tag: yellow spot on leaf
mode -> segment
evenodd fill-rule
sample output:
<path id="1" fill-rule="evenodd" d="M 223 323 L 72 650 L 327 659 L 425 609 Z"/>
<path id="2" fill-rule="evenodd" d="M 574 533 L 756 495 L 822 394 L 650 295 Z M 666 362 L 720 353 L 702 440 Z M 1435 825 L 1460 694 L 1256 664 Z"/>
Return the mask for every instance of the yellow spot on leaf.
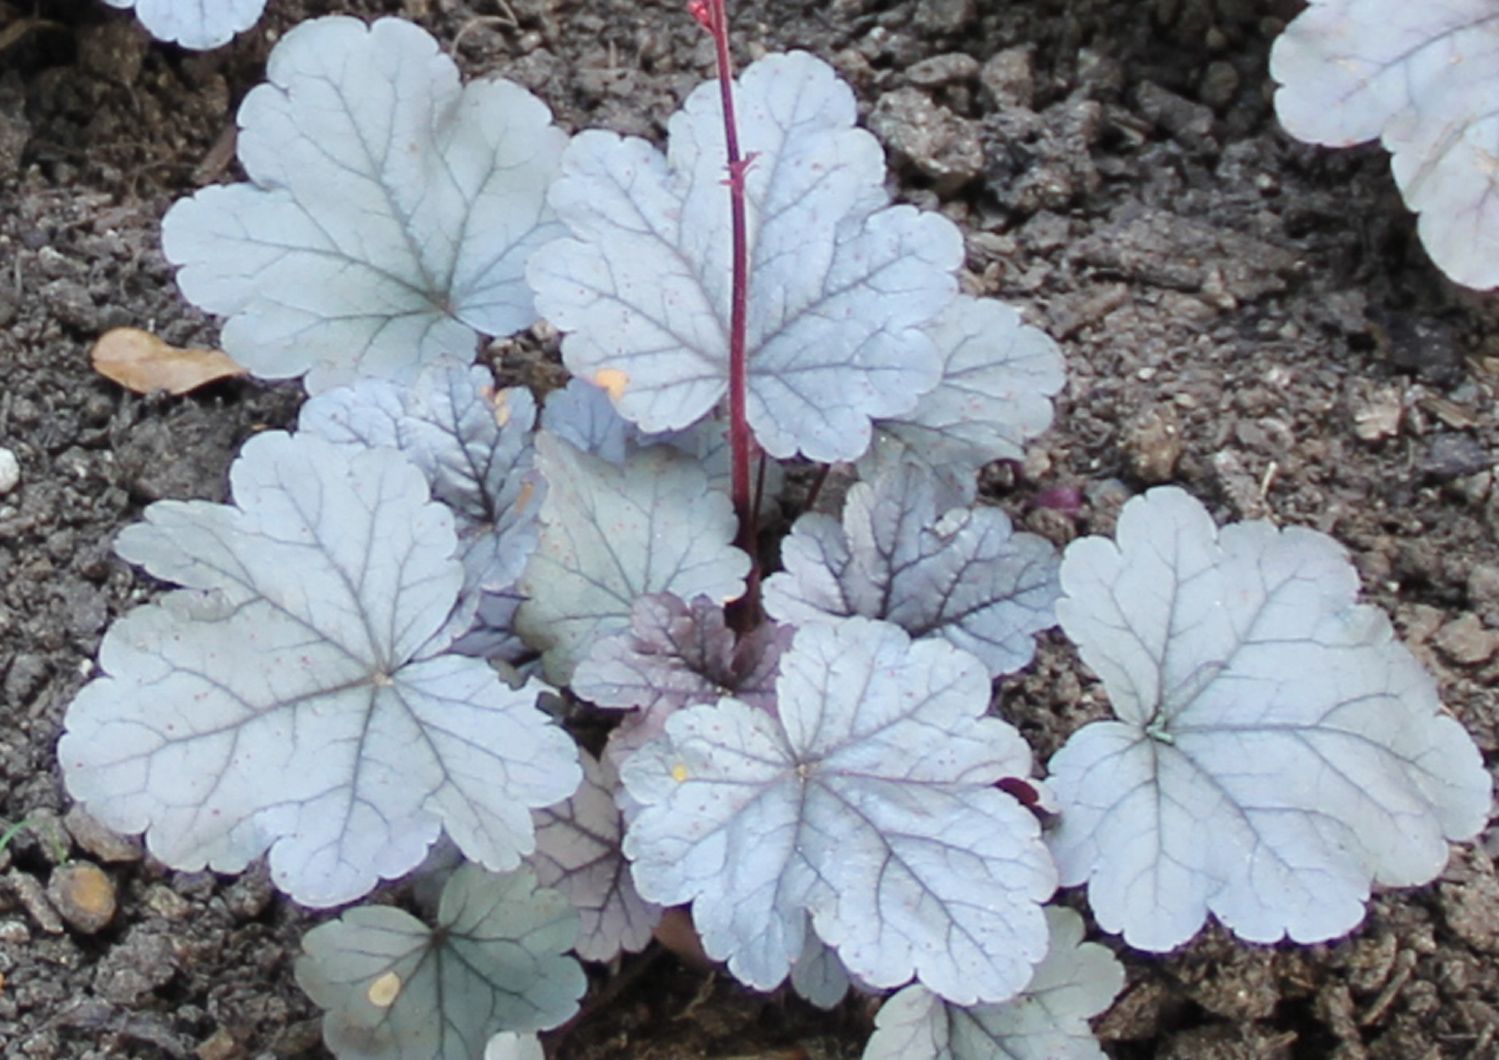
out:
<path id="1" fill-rule="evenodd" d="M 374 980 L 370 985 L 367 992 L 367 997 L 370 1003 L 376 1007 L 382 1009 L 389 1008 L 395 1001 L 401 992 L 403 985 L 399 976 L 394 971 L 388 971 Z"/>
<path id="2" fill-rule="evenodd" d="M 593 382 L 607 392 L 613 401 L 617 402 L 622 396 L 630 381 L 627 373 L 619 369 L 611 368 L 605 368 L 598 371 L 593 377 Z"/>
<path id="3" fill-rule="evenodd" d="M 490 399 L 492 404 L 494 421 L 498 427 L 505 427 L 511 417 L 508 400 L 509 394 L 508 390 L 503 390 L 492 394 Z"/>
<path id="4" fill-rule="evenodd" d="M 672 776 L 675 781 L 679 783 L 683 782 L 689 777 L 689 772 L 685 764 L 679 762 L 672 767 Z"/>
<path id="5" fill-rule="evenodd" d="M 531 500 L 535 492 L 534 483 L 529 480 L 523 482 L 519 491 L 513 504 L 513 509 L 517 515 L 524 511 Z"/>

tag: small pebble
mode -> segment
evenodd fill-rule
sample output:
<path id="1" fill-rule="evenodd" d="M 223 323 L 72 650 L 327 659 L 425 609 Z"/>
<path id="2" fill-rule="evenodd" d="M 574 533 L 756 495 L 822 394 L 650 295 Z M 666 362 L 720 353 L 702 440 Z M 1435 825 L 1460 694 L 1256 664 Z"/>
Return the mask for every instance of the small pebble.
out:
<path id="1" fill-rule="evenodd" d="M 19 484 L 20 476 L 20 468 L 19 461 L 14 452 L 8 448 L 0 447 L 0 496 L 4 496 L 13 490 Z"/>
<path id="2" fill-rule="evenodd" d="M 1431 437 L 1424 452 L 1417 458 L 1416 469 L 1421 475 L 1431 480 L 1442 482 L 1479 473 L 1489 468 L 1493 461 L 1486 447 L 1475 438 L 1467 434 L 1451 432 L 1444 432 Z"/>
<path id="3" fill-rule="evenodd" d="M 1140 480 L 1152 485 L 1171 481 L 1184 448 L 1176 413 L 1171 405 L 1140 414 L 1127 426 L 1124 445 L 1130 469 Z"/>
<path id="4" fill-rule="evenodd" d="M 1487 661 L 1499 652 L 1499 634 L 1487 628 L 1475 613 L 1467 612 L 1442 627 L 1433 640 L 1439 649 L 1452 660 L 1463 665 L 1477 665 Z"/>
<path id="5" fill-rule="evenodd" d="M 31 933 L 25 922 L 17 918 L 0 919 L 0 942 L 10 946 L 19 947 L 31 942 Z"/>
<path id="6" fill-rule="evenodd" d="M 978 177 L 983 171 L 984 156 L 976 123 L 958 117 L 944 107 L 933 102 L 917 89 L 907 88 L 887 93 L 880 98 L 869 118 L 869 128 L 893 151 L 930 179 L 939 194 L 950 193 Z"/>
<path id="7" fill-rule="evenodd" d="M 1482 953 L 1491 954 L 1499 953 L 1499 927 L 1493 915 L 1495 904 L 1499 899 L 1499 883 L 1492 875 L 1482 875 L 1464 885 L 1439 887 L 1439 896 L 1445 924 L 1461 940 Z"/>
<path id="8" fill-rule="evenodd" d="M 979 81 L 989 103 L 995 107 L 1030 108 L 1034 101 L 1034 78 L 1030 50 L 1021 47 L 1003 50 L 990 57 L 983 65 L 979 74 Z"/>
<path id="9" fill-rule="evenodd" d="M 1466 591 L 1470 604 L 1488 624 L 1499 627 L 1499 565 L 1479 563 L 1473 566 L 1467 577 Z"/>
<path id="10" fill-rule="evenodd" d="M 108 863 L 127 863 L 140 861 L 144 855 L 139 837 L 122 836 L 106 828 L 83 810 L 82 805 L 74 805 L 62 820 L 67 830 L 82 849 L 101 861 Z"/>
<path id="11" fill-rule="evenodd" d="M 975 0 L 918 0 L 913 22 L 919 30 L 936 35 L 956 33 L 961 31 L 976 17 L 977 11 Z"/>
<path id="12" fill-rule="evenodd" d="M 224 900 L 231 914 L 237 919 L 243 921 L 252 920 L 260 916 L 271 903 L 274 897 L 274 890 L 267 878 L 257 874 L 253 874 L 241 878 L 228 887 L 224 893 Z"/>
<path id="13" fill-rule="evenodd" d="M 146 907 L 155 915 L 164 919 L 172 920 L 181 919 L 191 913 L 191 903 L 164 884 L 154 884 L 147 889 L 144 898 Z"/>
<path id="14" fill-rule="evenodd" d="M 35 877 L 12 869 L 3 880 L 21 906 L 43 932 L 49 934 L 62 934 L 64 930 L 63 923 L 49 902 L 42 886 Z"/>
<path id="15" fill-rule="evenodd" d="M 927 88 L 962 82 L 973 78 L 980 69 L 977 59 L 962 53 L 947 53 L 930 57 L 915 64 L 907 70 L 907 78 L 913 84 Z"/>
<path id="16" fill-rule="evenodd" d="M 1202 102 L 1215 109 L 1221 110 L 1231 103 L 1240 88 L 1240 77 L 1236 68 L 1228 62 L 1218 61 L 1207 64 L 1199 86 L 1199 96 Z"/>
<path id="17" fill-rule="evenodd" d="M 83 934 L 94 934 L 109 924 L 116 912 L 116 897 L 114 884 L 108 875 L 96 865 L 85 861 L 74 861 L 60 867 L 53 872 L 47 891 L 48 897 L 66 922 Z"/>
<path id="18" fill-rule="evenodd" d="M 1353 431 L 1358 438 L 1367 442 L 1377 442 L 1396 436 L 1400 431 L 1405 411 L 1402 389 L 1397 386 L 1383 386 L 1373 388 L 1367 393 L 1358 395 L 1353 401 L 1351 410 Z"/>
<path id="19" fill-rule="evenodd" d="M 243 1055 L 243 1050 L 231 1033 L 223 1028 L 219 1028 L 214 1034 L 197 1046 L 193 1054 L 200 1060 L 230 1060 Z"/>

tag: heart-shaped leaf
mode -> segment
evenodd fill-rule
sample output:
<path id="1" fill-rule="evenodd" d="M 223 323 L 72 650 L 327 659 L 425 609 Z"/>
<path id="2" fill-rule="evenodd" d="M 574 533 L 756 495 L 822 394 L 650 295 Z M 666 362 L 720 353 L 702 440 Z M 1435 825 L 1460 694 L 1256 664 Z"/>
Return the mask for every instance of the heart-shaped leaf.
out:
<path id="1" fill-rule="evenodd" d="M 357 374 L 407 379 L 420 364 L 439 355 L 472 351 L 477 333 L 503 335 L 531 325 L 537 317 L 522 271 L 533 249 L 561 233 L 543 202 L 566 140 L 540 101 L 509 81 L 487 80 L 460 86 L 457 69 L 427 33 L 409 22 L 331 17 L 304 21 L 282 38 L 268 62 L 268 82 L 249 93 L 239 111 L 238 154 L 251 182 L 210 188 L 176 204 L 163 220 L 163 246 L 188 300 L 230 319 L 222 332 L 222 348 L 257 376 L 282 379 L 316 369 L 307 384 L 313 392 Z"/>
<path id="2" fill-rule="evenodd" d="M 268 849 L 275 882 L 304 905 L 325 906 L 349 901 L 416 866 L 443 829 L 468 857 L 500 871 L 515 866 L 534 844 L 529 810 L 568 798 L 580 779 L 573 742 L 535 707 L 539 684 L 511 690 L 480 660 L 432 651 L 464 581 L 449 513 L 429 500 L 422 472 L 392 448 L 350 453 L 316 436 L 267 433 L 248 441 L 230 474 L 236 505 L 160 501 L 118 538 L 117 550 L 155 576 L 190 587 L 133 611 L 111 627 L 100 653 L 104 675 L 85 686 L 69 708 L 59 752 L 68 788 L 100 821 L 121 832 L 147 832 L 152 852 L 174 868 L 237 871 Z"/>
<path id="3" fill-rule="evenodd" d="M 318 1005 L 328 1010 L 323 1023 L 325 1043 L 342 1060 L 472 1060 L 485 1054 L 486 1044 L 497 1033 L 547 1029 L 561 1024 L 574 1013 L 587 982 L 577 961 L 566 955 L 577 929 L 577 915 L 559 892 L 538 886 L 528 870 L 497 876 L 469 864 L 456 869 L 443 889 L 435 931 L 404 911 L 386 906 L 362 906 L 308 932 L 295 970 L 298 983 Z"/>
<path id="4" fill-rule="evenodd" d="M 882 154 L 871 134 L 855 128 L 854 96 L 826 64 L 802 52 L 766 57 L 745 70 L 735 90 L 740 142 L 755 157 L 745 180 L 750 232 L 748 418 L 759 443 L 776 458 L 800 454 L 823 461 L 857 458 L 869 446 L 872 418 L 909 413 L 919 395 L 936 385 L 942 366 L 926 327 L 953 299 L 963 246 L 955 226 L 938 215 L 887 205 Z M 730 285 L 729 192 L 723 187 L 725 150 L 718 84 L 699 86 L 669 125 L 670 154 L 664 157 L 649 143 L 597 131 L 582 132 L 569 147 L 549 201 L 574 235 L 540 250 L 527 272 L 543 314 L 566 333 L 562 354 L 570 370 L 609 389 L 621 414 L 649 433 L 684 428 L 708 414 L 727 392 Z"/>
<path id="5" fill-rule="evenodd" d="M 997 508 L 954 508 L 938 513 L 949 497 L 931 473 L 916 464 L 900 463 L 887 470 L 874 483 L 857 483 L 847 494 L 842 524 L 816 512 L 801 516 L 781 548 L 785 570 L 766 579 L 765 606 L 774 617 L 794 625 L 856 614 L 893 621 L 915 637 L 940 637 L 978 656 L 996 677 L 1028 664 L 1034 652 L 1034 634 L 1054 625 L 1053 606 L 1059 592 L 1055 549 L 1037 534 L 1014 533 L 1009 518 Z"/>
<path id="6" fill-rule="evenodd" d="M 1159 488 L 1125 505 L 1114 541 L 1090 536 L 1069 545 L 1062 569 L 1061 625 L 1106 687 L 1118 720 L 1087 724 L 1048 764 L 1061 816 L 1051 842 L 1065 884 L 1085 884 L 1098 924 L 1138 948 L 1163 952 L 1191 938 L 1211 911 L 1233 932 L 1252 941 L 1319 941 L 1345 934 L 1361 921 L 1371 882 L 1410 886 L 1431 880 L 1448 861 L 1447 840 L 1472 836 L 1487 822 L 1491 781 L 1472 739 L 1442 710 L 1432 680 L 1394 636 L 1382 611 L 1355 603 L 1359 579 L 1340 546 L 1319 532 L 1252 521 L 1217 529 L 1201 504 L 1177 488 Z"/>
<path id="7" fill-rule="evenodd" d="M 994 784 L 1004 777 L 1029 775 L 1030 750 L 1014 728 L 987 714 L 990 680 L 979 661 L 941 641 L 913 642 L 896 626 L 857 618 L 803 627 L 781 661 L 776 715 L 733 699 L 679 711 L 667 721 L 665 735 L 635 752 L 620 769 L 628 794 L 639 806 L 623 843 L 641 895 L 662 904 L 689 903 L 706 951 L 748 984 L 767 990 L 784 980 L 805 949 L 807 921 L 853 975 L 878 988 L 899 985 L 913 977 L 956 1003 L 1006 999 L 1022 989 L 1047 948 L 1041 905 L 1055 889 L 1055 875 L 1033 816 Z"/>

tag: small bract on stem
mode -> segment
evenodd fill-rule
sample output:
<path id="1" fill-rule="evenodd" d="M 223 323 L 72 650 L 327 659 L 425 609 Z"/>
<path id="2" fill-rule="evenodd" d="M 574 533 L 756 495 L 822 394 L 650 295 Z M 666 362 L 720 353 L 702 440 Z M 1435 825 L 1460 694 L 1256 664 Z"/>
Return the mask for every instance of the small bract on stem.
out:
<path id="1" fill-rule="evenodd" d="M 746 592 L 735 608 L 739 626 L 754 626 L 759 614 L 759 566 L 756 558 L 757 498 L 751 486 L 751 461 L 756 447 L 747 419 L 748 370 L 746 344 L 749 276 L 747 227 L 745 205 L 745 175 L 755 157 L 741 155 L 734 107 L 732 61 L 729 50 L 726 0 L 690 0 L 689 11 L 714 40 L 724 125 L 728 175 L 725 182 L 730 194 L 732 253 L 729 383 L 729 437 L 731 456 L 731 495 L 740 526 L 736 543 L 752 557 Z"/>

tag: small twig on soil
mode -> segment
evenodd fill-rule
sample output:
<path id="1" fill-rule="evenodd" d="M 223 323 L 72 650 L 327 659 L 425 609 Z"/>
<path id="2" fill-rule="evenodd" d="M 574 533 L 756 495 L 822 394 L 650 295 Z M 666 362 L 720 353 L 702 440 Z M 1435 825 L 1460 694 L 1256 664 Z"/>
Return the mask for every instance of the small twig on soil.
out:
<path id="1" fill-rule="evenodd" d="M 1358 1021 L 1359 1026 L 1369 1026 L 1377 1022 L 1394 1002 L 1408 981 L 1413 971 L 1416 959 L 1415 951 L 1401 950 L 1396 959 L 1396 967 L 1378 996 Z"/>
<path id="2" fill-rule="evenodd" d="M 519 23 L 514 14 L 502 0 L 500 7 L 505 13 L 501 15 L 493 15 L 473 16 L 462 25 L 455 36 L 450 49 L 452 53 L 456 55 L 466 35 L 473 29 L 486 26 L 500 26 L 513 31 L 518 31 L 520 27 Z"/>

